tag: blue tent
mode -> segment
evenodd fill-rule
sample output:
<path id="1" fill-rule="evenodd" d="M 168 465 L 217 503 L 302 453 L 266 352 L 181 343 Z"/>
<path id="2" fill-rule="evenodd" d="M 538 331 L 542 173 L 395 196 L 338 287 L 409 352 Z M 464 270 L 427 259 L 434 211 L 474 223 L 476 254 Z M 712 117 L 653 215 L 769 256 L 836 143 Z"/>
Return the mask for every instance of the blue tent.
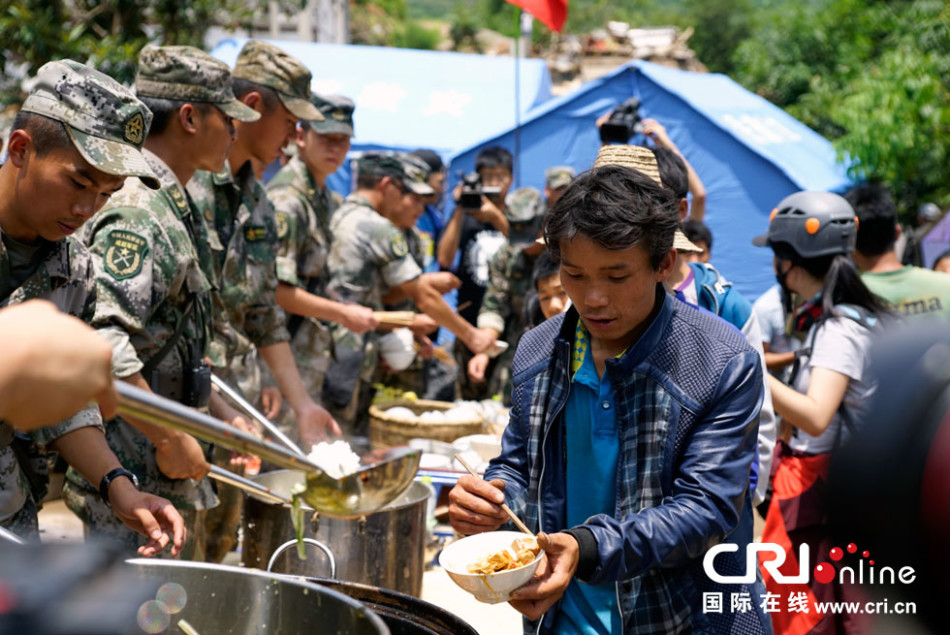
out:
<path id="1" fill-rule="evenodd" d="M 303 62 L 313 73 L 312 88 L 316 93 L 345 95 L 355 100 L 357 107 L 354 113 L 355 137 L 351 148 L 355 152 L 378 149 L 411 150 L 422 147 L 433 149 L 444 156 L 470 146 L 515 125 L 515 63 L 514 58 L 364 46 L 349 46 L 277 40 L 269 41 Z M 524 59 L 519 61 L 519 103 L 522 115 L 550 98 L 550 76 L 544 59 Z M 227 39 L 218 44 L 210 54 L 232 66 L 247 39 Z M 346 165 L 330 179 L 330 186 L 336 191 L 349 192 L 349 169 Z"/>
<path id="2" fill-rule="evenodd" d="M 636 60 L 564 97 L 551 100 L 534 109 L 519 128 L 520 157 L 516 167 L 518 184 L 542 188 L 544 168 L 558 164 L 571 165 L 580 172 L 592 166 L 600 144 L 595 119 L 633 95 L 641 100 L 640 116 L 658 119 L 701 178 L 707 190 L 706 222 L 714 234 L 713 263 L 751 302 L 774 282 L 770 250 L 752 247 L 750 238 L 766 230 L 770 210 L 785 196 L 801 189 L 841 191 L 851 184 L 830 143 L 773 104 L 753 94 L 723 75 L 691 73 Z M 452 170 L 472 170 L 477 151 L 493 144 L 515 149 L 515 130 L 509 129 L 450 156 Z"/>

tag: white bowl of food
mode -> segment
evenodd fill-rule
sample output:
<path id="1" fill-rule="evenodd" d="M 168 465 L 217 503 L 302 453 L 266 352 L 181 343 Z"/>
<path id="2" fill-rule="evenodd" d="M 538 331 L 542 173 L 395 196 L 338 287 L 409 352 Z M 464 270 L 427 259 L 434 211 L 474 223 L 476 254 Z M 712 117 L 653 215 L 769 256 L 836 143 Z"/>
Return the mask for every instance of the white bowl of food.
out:
<path id="1" fill-rule="evenodd" d="M 399 371 L 407 369 L 416 357 L 412 332 L 406 328 L 395 330 L 379 338 L 377 345 L 380 354 L 392 371 Z"/>
<path id="2" fill-rule="evenodd" d="M 521 532 L 511 531 L 495 531 L 469 536 L 451 543 L 440 554 L 438 562 L 456 584 L 482 602 L 494 604 L 508 601 L 511 593 L 531 580 L 544 554 L 538 547 L 534 537 Z"/>

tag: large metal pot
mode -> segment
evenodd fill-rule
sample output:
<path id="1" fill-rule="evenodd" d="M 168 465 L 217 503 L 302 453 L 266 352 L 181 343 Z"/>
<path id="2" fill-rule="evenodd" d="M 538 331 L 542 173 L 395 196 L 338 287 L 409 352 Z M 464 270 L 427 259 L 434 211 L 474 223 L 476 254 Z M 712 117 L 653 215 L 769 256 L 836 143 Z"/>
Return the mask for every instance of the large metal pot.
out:
<path id="1" fill-rule="evenodd" d="M 286 544 L 295 538 L 289 506 L 265 502 L 245 495 L 242 560 L 245 566 L 266 569 L 276 551 L 285 547 L 272 562 L 272 571 L 319 577 L 329 577 L 391 589 L 417 597 L 421 594 L 424 559 L 426 507 L 430 493 L 429 487 L 415 481 L 408 489 L 389 505 L 372 514 L 355 518 L 338 518 L 308 510 L 305 514 L 305 537 L 316 540 L 332 554 L 332 560 L 324 550 L 307 547 L 307 559 L 301 562 L 296 556 L 296 549 Z M 281 495 L 288 496 L 293 485 L 303 480 L 300 472 L 281 470 L 258 475 L 253 480 Z M 331 570 L 331 561 L 335 563 L 335 572 Z"/>
<path id="2" fill-rule="evenodd" d="M 182 619 L 200 634 L 256 635 L 262 633 L 278 633 L 282 635 L 310 635 L 314 633 L 329 633 L 355 635 L 390 635 L 390 631 L 380 617 L 354 599 L 328 588 L 300 580 L 232 567 L 202 563 L 177 561 L 136 559 L 127 561 L 146 579 L 162 583 L 159 593 L 161 603 L 146 603 L 139 613 L 140 632 L 189 633 L 179 625 Z M 169 590 L 165 583 L 178 583 Z"/>
<path id="3" fill-rule="evenodd" d="M 411 596 L 387 589 L 349 582 L 318 578 L 307 578 L 307 580 L 347 595 L 363 604 L 377 614 L 386 624 L 392 635 L 478 635 L 477 631 L 459 617 L 439 607 Z"/>

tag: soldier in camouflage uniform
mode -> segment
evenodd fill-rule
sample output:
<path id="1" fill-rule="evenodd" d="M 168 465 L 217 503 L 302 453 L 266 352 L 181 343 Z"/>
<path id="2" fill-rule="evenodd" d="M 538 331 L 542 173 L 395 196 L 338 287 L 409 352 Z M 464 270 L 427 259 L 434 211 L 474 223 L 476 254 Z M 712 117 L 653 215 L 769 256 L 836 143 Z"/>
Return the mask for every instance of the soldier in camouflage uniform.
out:
<path id="1" fill-rule="evenodd" d="M 202 222 L 188 202 L 183 185 L 198 168 L 218 169 L 225 161 L 234 131 L 232 118 L 250 122 L 259 116 L 233 97 L 229 67 L 193 47 L 146 47 L 141 51 L 136 87 L 138 96 L 155 112 L 155 123 L 145 142 L 144 157 L 160 181 L 161 189 L 153 190 L 140 180 L 129 180 L 85 228 L 83 237 L 98 261 L 98 303 L 92 324 L 113 344 L 114 373 L 124 380 L 195 408 L 207 408 L 210 395 L 210 374 L 203 361 L 206 357 L 223 363 L 223 354 L 212 346 L 212 282 L 202 270 L 198 246 L 206 243 Z M 137 475 L 144 489 L 167 497 L 184 511 L 190 534 L 183 557 L 202 560 L 204 513 L 217 503 L 210 481 L 201 480 L 208 470 L 202 449 L 188 436 L 184 455 L 170 465 L 163 462 L 168 434 L 121 417 L 107 423 L 108 442 L 126 466 Z M 114 521 L 89 484 L 72 472 L 67 473 L 66 503 L 93 532 L 132 545 L 138 538 Z M 237 413 L 217 402 L 213 413 L 232 421 Z"/>
<path id="2" fill-rule="evenodd" d="M 295 416 L 299 435 L 304 447 L 324 439 L 327 432 L 338 433 L 338 428 L 329 413 L 313 401 L 304 388 L 290 348 L 285 315 L 276 300 L 278 282 L 276 261 L 279 244 L 272 206 L 253 171 L 251 158 L 267 165 L 278 158 L 284 145 L 296 135 L 296 125 L 299 120 L 323 120 L 323 115 L 309 102 L 311 74 L 302 63 L 273 45 L 252 40 L 240 52 L 233 71 L 235 93 L 240 101 L 260 113 L 260 120 L 250 123 L 239 123 L 227 165 L 218 173 L 198 171 L 186 186 L 209 229 L 210 243 L 214 251 L 213 268 L 220 285 L 217 297 L 222 315 L 228 323 L 225 336 L 228 365 L 255 373 L 257 364 L 244 359 L 254 348 L 267 364 Z M 245 395 L 253 404 L 259 400 L 260 386 L 247 382 L 251 387 Z M 216 321 L 216 329 L 220 334 L 226 330 Z M 223 369 L 217 369 L 226 377 L 236 383 Z"/>
<path id="3" fill-rule="evenodd" d="M 328 290 L 330 298 L 337 301 L 358 303 L 374 309 L 382 308 L 382 298 L 394 290 L 413 300 L 416 306 L 430 317 L 420 316 L 418 329 L 431 330 L 434 322 L 451 330 L 474 351 L 481 352 L 490 346 L 494 340 L 467 323 L 447 306 L 442 298 L 443 290 L 436 287 L 410 255 L 404 231 L 412 227 L 422 210 L 422 197 L 433 191 L 425 181 L 427 171 L 403 153 L 365 153 L 358 162 L 357 189 L 346 198 L 331 220 L 332 245 L 327 265 L 330 275 Z M 324 385 L 324 402 L 351 432 L 361 433 L 367 420 L 371 383 L 376 366 L 375 333 L 357 334 L 335 323 L 331 328 L 333 343 L 333 358 Z"/>
<path id="4" fill-rule="evenodd" d="M 330 333 L 326 322 L 338 322 L 354 333 L 361 334 L 378 326 L 371 309 L 357 304 L 342 304 L 326 298 L 326 285 L 330 274 L 325 267 L 331 244 L 330 217 L 338 205 L 325 181 L 345 160 L 353 133 L 353 102 L 345 97 L 312 95 L 311 102 L 325 117 L 325 121 L 310 121 L 303 125 L 296 140 L 297 154 L 276 174 L 267 186 L 267 194 L 274 208 L 279 246 L 277 258 L 277 301 L 290 316 L 287 326 L 292 338 L 291 347 L 307 393 L 316 400 L 320 398 L 330 356 Z M 280 422 L 282 430 L 292 437 L 297 436 L 291 413 Z"/>
<path id="5" fill-rule="evenodd" d="M 152 114 L 132 93 L 106 76 L 72 60 L 47 63 L 38 72 L 36 84 L 16 118 L 8 145 L 9 158 L 0 168 L 0 307 L 18 304 L 35 297 L 51 300 L 60 311 L 90 321 L 97 305 L 93 261 L 85 247 L 71 236 L 123 183 L 127 175 L 136 175 L 154 187 L 158 183 L 140 150 Z M 0 524 L 27 538 L 37 536 L 36 506 L 47 484 L 41 469 L 46 458 L 35 454 L 33 463 L 28 458 L 36 446 L 48 446 L 60 453 L 84 478 L 98 484 L 109 516 L 126 522 L 128 527 L 145 535 L 139 553 L 150 555 L 163 549 L 172 533 L 176 554 L 182 543 L 184 529 L 181 518 L 166 499 L 137 491 L 133 476 L 123 468 L 106 441 L 98 408 L 87 407 L 69 419 L 52 427 L 33 430 L 31 438 L 15 441 L 12 427 L 0 421 Z"/>
<path id="6" fill-rule="evenodd" d="M 500 394 L 506 404 L 510 404 L 511 373 L 510 369 L 520 336 L 532 326 L 526 322 L 524 308 L 525 298 L 531 288 L 533 271 L 537 258 L 545 247 L 536 243 L 546 209 L 553 205 L 573 179 L 576 173 L 570 166 L 556 166 L 545 171 L 545 202 L 534 188 L 521 188 L 509 195 L 508 205 L 510 229 L 510 238 L 495 254 L 489 262 L 489 280 L 477 321 L 478 328 L 485 329 L 497 337 L 504 337 L 510 346 L 492 364 L 486 356 L 474 356 L 468 366 L 469 377 L 474 381 L 484 381 L 487 374 L 491 395 Z"/>

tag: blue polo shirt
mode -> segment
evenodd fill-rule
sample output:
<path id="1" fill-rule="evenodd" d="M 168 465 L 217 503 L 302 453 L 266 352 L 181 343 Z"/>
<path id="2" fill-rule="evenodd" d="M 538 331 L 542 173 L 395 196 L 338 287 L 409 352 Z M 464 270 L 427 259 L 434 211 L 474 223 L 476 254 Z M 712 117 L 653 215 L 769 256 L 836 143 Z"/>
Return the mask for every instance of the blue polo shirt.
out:
<path id="1" fill-rule="evenodd" d="M 614 391 L 606 372 L 603 377 L 598 377 L 586 330 L 579 319 L 572 351 L 572 381 L 565 412 L 567 459 L 566 484 L 566 518 L 568 527 L 579 526 L 592 516 L 600 514 L 614 515 L 616 508 L 616 492 L 617 468 L 620 444 L 616 423 Z M 554 632 L 566 634 L 603 635 L 620 634 L 622 629 L 615 584 L 590 585 L 574 579 L 563 596 Z"/>

